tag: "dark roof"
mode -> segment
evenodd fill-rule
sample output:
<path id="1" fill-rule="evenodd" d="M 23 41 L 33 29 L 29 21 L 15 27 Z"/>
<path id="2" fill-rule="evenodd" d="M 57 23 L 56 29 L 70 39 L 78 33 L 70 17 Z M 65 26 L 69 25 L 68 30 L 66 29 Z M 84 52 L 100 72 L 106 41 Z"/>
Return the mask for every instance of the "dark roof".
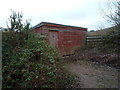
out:
<path id="1" fill-rule="evenodd" d="M 32 28 L 34 29 L 39 27 L 45 24 L 42 23 L 40 23 L 36 25 Z"/>
<path id="2" fill-rule="evenodd" d="M 43 26 L 45 24 L 51 24 L 64 26 L 71 27 L 78 28 L 81 29 L 79 28 L 86 29 L 88 28 L 74 26 L 67 25 L 59 24 L 48 22 L 42 22 L 38 24 L 33 27 L 33 29 Z"/>

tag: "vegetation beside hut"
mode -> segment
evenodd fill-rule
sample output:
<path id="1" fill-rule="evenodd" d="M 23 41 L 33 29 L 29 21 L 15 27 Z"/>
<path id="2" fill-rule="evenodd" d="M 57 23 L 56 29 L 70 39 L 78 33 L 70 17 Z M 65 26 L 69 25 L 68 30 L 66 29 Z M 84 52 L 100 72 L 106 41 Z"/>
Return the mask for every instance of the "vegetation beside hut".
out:
<path id="1" fill-rule="evenodd" d="M 22 13 L 12 11 L 12 14 L 9 19 L 10 21 L 10 25 L 11 25 L 8 30 L 3 32 L 2 45 L 2 58 L 3 64 L 2 68 L 3 78 L 3 82 L 2 84 L 3 88 L 61 88 L 72 87 L 72 85 L 74 81 L 73 76 L 66 73 L 67 72 L 63 70 L 61 62 L 61 58 L 58 55 L 58 51 L 54 48 L 48 45 L 46 41 L 41 38 L 36 38 L 36 34 L 32 32 L 32 28 L 30 26 L 30 22 L 28 21 L 27 20 L 25 24 L 23 24 L 22 19 Z"/>

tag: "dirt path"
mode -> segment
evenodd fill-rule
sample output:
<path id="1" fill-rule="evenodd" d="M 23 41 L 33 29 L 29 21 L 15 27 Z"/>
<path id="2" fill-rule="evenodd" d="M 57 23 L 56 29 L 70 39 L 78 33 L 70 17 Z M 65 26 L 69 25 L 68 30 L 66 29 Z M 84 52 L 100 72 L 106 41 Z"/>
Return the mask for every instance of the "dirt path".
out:
<path id="1" fill-rule="evenodd" d="M 99 64 L 97 65 L 92 62 L 84 61 L 78 61 L 76 62 L 70 62 L 64 65 L 64 68 L 78 77 L 79 80 L 77 81 L 81 81 L 79 83 L 80 86 L 77 87 L 86 88 L 118 88 L 118 70 L 114 68 L 112 68 L 108 66 L 99 65 Z"/>

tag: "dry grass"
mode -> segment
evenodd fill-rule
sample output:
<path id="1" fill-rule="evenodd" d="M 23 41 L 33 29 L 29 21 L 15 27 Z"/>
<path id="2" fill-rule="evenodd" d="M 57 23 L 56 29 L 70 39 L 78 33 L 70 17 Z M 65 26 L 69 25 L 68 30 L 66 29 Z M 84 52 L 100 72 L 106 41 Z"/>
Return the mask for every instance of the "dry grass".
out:
<path id="1" fill-rule="evenodd" d="M 119 54 L 115 52 L 114 53 L 112 49 L 104 48 L 95 48 L 86 47 L 76 50 L 74 55 L 70 56 L 67 58 L 64 59 L 67 61 L 74 61 L 83 60 L 92 61 L 98 63 L 104 64 L 112 66 L 119 68 L 120 66 L 120 54 Z"/>

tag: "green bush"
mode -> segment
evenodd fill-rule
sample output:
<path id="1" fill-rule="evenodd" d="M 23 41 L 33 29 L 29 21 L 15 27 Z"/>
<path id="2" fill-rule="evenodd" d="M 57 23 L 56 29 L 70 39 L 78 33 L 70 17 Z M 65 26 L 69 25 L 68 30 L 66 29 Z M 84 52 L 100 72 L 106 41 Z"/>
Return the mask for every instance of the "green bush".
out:
<path id="1" fill-rule="evenodd" d="M 120 44 L 120 32 L 118 28 L 116 27 L 114 27 L 114 29 L 109 31 L 109 33 L 105 36 L 105 40 L 103 42 L 102 47 L 105 48 L 109 48 L 114 49 L 115 52 L 120 52 L 120 46 L 119 48 Z"/>
<path id="2" fill-rule="evenodd" d="M 23 24 L 22 23 L 22 14 L 18 12 L 19 13 L 12 11 L 12 14 L 9 19 L 11 21 L 10 24 L 11 26 L 9 30 L 3 31 L 2 44 L 2 62 L 3 60 L 2 69 L 2 76 L 3 74 L 2 84 L 3 88 L 46 88 L 55 88 L 62 87 L 63 85 L 64 89 L 68 85 L 66 81 L 71 82 L 69 81 L 72 79 L 68 78 L 72 76 L 68 76 L 67 72 L 62 72 L 64 71 L 62 67 L 61 66 L 61 61 L 58 55 L 58 53 L 56 49 L 48 45 L 46 41 L 42 38 L 37 38 L 37 35 L 34 33 L 33 32 L 30 27 L 30 24 L 27 20 L 25 25 Z"/>
<path id="3" fill-rule="evenodd" d="M 7 88 L 22 87 L 31 87 L 29 88 L 38 87 L 55 87 L 56 74 L 55 69 L 56 71 L 56 65 L 55 65 L 57 58 L 58 60 L 58 55 L 56 50 L 48 45 L 45 41 L 41 40 L 40 40 L 33 35 L 34 34 L 28 33 L 29 37 L 26 41 L 22 36 L 24 35 L 20 34 L 16 34 L 15 32 L 7 32 L 3 33 L 3 88 Z M 20 38 L 22 39 L 19 39 Z M 20 42 L 22 43 L 19 43 Z"/>

